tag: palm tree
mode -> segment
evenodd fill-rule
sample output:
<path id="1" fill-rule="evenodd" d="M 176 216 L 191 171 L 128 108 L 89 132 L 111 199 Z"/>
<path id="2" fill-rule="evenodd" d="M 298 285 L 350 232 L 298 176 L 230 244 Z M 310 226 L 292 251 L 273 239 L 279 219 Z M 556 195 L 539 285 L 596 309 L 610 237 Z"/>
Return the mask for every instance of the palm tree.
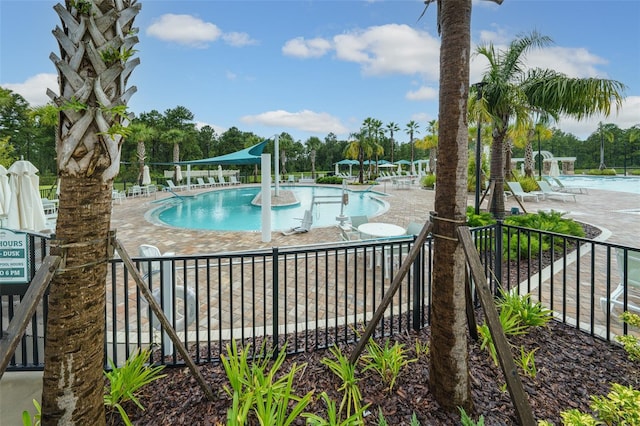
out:
<path id="1" fill-rule="evenodd" d="M 417 123 L 413 120 L 412 120 L 408 123 L 407 123 L 405 131 L 410 136 L 411 156 L 411 163 L 413 166 L 414 158 L 414 134 L 419 134 L 419 124 Z"/>
<path id="2" fill-rule="evenodd" d="M 146 151 L 145 142 L 151 139 L 155 134 L 154 130 L 141 122 L 133 123 L 129 126 L 130 132 L 128 139 L 136 142 L 136 155 L 139 165 L 138 184 L 142 185 L 143 174 L 144 170 L 144 165 L 146 158 Z"/>
<path id="3" fill-rule="evenodd" d="M 64 268 L 57 271 L 50 285 L 42 398 L 42 424 L 105 424 L 105 413 L 103 401 L 104 385 L 105 294 L 113 181 L 120 168 L 120 147 L 127 123 L 125 107 L 136 87 L 126 88 L 127 82 L 139 59 L 131 59 L 137 39 L 133 22 L 141 7 L 135 0 L 106 1 L 93 0 L 80 2 L 67 1 L 65 6 L 58 4 L 54 7 L 61 19 L 61 27 L 53 31 L 61 50 L 62 60 L 54 54 L 50 56 L 58 70 L 60 96 L 47 92 L 60 109 L 58 133 L 56 139 L 58 173 L 62 182 L 55 239 L 60 243 L 51 252 L 65 257 Z"/>
<path id="4" fill-rule="evenodd" d="M 394 132 L 396 132 L 400 130 L 400 128 L 397 123 L 393 122 L 389 122 L 386 127 L 390 134 L 390 160 L 392 164 L 394 161 L 394 147 L 395 143 L 394 138 Z"/>
<path id="5" fill-rule="evenodd" d="M 164 142 L 173 146 L 172 159 L 173 163 L 178 163 L 180 160 L 180 144 L 184 141 L 185 135 L 185 131 L 179 129 L 173 128 L 166 132 L 163 136 L 163 140 Z M 179 166 L 176 164 L 174 167 L 174 179 L 179 182 L 178 175 Z"/>
<path id="6" fill-rule="evenodd" d="M 349 136 L 350 139 L 354 139 L 345 147 L 344 155 L 346 158 L 357 159 L 359 163 L 359 169 L 358 180 L 360 184 L 364 184 L 363 174 L 365 154 L 365 142 L 366 138 L 365 131 L 361 129 L 361 131 L 352 133 Z"/>
<path id="7" fill-rule="evenodd" d="M 422 139 L 416 142 L 416 147 L 423 149 L 430 149 L 429 158 L 429 165 L 430 173 L 436 173 L 436 165 L 438 138 L 438 120 L 432 120 L 428 122 L 427 130 L 431 133 L 427 135 Z"/>
<path id="8" fill-rule="evenodd" d="M 599 170 L 603 170 L 606 169 L 605 161 L 604 144 L 605 140 L 609 142 L 614 142 L 614 134 L 611 129 L 612 125 L 604 125 L 601 121 L 598 127 L 600 138 L 600 159 Z"/>
<path id="9" fill-rule="evenodd" d="M 622 100 L 621 93 L 625 86 L 621 83 L 613 80 L 590 78 L 571 78 L 561 73 L 547 69 L 526 69 L 523 56 L 533 48 L 548 46 L 552 41 L 547 37 L 534 32 L 513 40 L 506 51 L 496 51 L 492 44 L 479 46 L 476 52 L 487 59 L 489 66 L 483 77 L 483 96 L 479 106 L 490 116 L 493 123 L 493 141 L 491 159 L 491 182 L 495 190 L 490 210 L 498 220 L 504 218 L 504 163 L 503 150 L 509 124 L 514 121 L 516 126 L 529 126 L 531 112 L 541 111 L 557 120 L 561 114 L 581 119 L 597 113 L 609 114 L 613 102 L 620 108 Z M 475 86 L 471 96 L 475 97 Z"/>
<path id="10" fill-rule="evenodd" d="M 431 323 L 430 390 L 442 406 L 452 410 L 461 407 L 468 411 L 472 409 L 471 389 L 468 362 L 468 347 L 466 331 L 465 302 L 465 259 L 462 247 L 458 242 L 457 230 L 459 225 L 464 223 L 467 198 L 466 172 L 468 155 L 467 103 L 467 93 L 461 93 L 461 88 L 469 87 L 469 62 L 470 38 L 471 0 L 449 0 L 438 3 L 438 22 L 442 31 L 440 62 L 439 133 L 438 183 L 436 187 L 435 206 L 437 217 L 445 220 L 434 220 L 433 234 L 441 236 L 435 239 Z"/>

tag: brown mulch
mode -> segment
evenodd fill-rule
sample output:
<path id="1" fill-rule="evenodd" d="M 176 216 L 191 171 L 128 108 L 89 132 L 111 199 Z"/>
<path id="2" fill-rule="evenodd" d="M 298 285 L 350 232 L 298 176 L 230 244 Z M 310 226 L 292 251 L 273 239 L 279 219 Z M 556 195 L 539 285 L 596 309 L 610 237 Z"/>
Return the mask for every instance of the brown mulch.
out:
<path id="1" fill-rule="evenodd" d="M 518 359 L 521 345 L 527 351 L 535 350 L 536 377 L 532 378 L 519 371 L 535 420 L 548 420 L 557 425 L 561 425 L 560 412 L 573 408 L 588 412 L 592 395 L 607 395 L 613 382 L 640 389 L 640 364 L 630 360 L 621 347 L 590 336 L 570 326 L 553 321 L 547 327 L 533 329 L 525 335 L 511 337 L 513 358 Z M 392 392 L 374 371 L 358 372 L 359 384 L 365 403 L 370 403 L 370 415 L 366 417 L 366 425 L 377 425 L 379 409 L 383 412 L 388 425 L 409 425 L 414 414 L 421 425 L 460 425 L 460 414 L 456 411 L 448 412 L 439 405 L 429 388 L 429 355 L 416 356 L 415 341 L 426 343 L 430 341 L 430 328 L 425 328 L 419 332 L 403 334 L 390 339 L 403 344 L 409 358 L 418 358 L 402 371 Z M 145 412 L 128 402 L 125 407 L 135 425 L 224 425 L 232 401 L 223 389 L 228 383 L 222 366 L 218 364 L 207 364 L 198 367 L 216 396 L 215 402 L 208 401 L 187 367 L 165 369 L 166 377 L 148 386 L 140 401 L 145 408 Z M 483 414 L 485 425 L 518 425 L 516 413 L 508 391 L 503 389 L 504 381 L 502 371 L 495 365 L 486 351 L 480 349 L 480 343 L 469 339 L 469 366 L 474 410 L 471 414 L 474 420 Z M 333 356 L 327 351 L 315 351 L 291 356 L 286 360 L 282 370 L 288 371 L 293 363 L 307 365 L 294 382 L 296 394 L 303 395 L 310 391 L 316 396 L 305 411 L 326 415 L 326 406 L 319 396 L 323 390 L 338 404 L 341 399 L 340 382 L 320 360 Z M 108 416 L 108 424 L 122 424 L 116 413 Z M 355 345 L 342 345 L 342 352 L 348 356 Z M 590 230 L 589 237 L 598 233 L 594 230 Z M 302 419 L 297 424 L 305 424 Z"/>

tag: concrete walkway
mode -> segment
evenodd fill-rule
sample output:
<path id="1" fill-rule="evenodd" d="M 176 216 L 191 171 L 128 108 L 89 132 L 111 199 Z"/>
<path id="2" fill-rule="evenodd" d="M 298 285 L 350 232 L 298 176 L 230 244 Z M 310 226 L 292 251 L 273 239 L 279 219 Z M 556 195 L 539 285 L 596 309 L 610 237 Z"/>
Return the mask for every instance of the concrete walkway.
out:
<path id="1" fill-rule="evenodd" d="M 117 236 L 132 256 L 136 256 L 139 244 L 152 244 L 158 246 L 162 252 L 171 251 L 177 254 L 190 254 L 245 250 L 260 248 L 306 245 L 340 240 L 340 233 L 337 227 L 321 228 L 312 228 L 311 232 L 286 236 L 274 232 L 270 243 L 262 243 L 260 233 L 250 232 L 224 232 L 179 230 L 148 222 L 146 213 L 157 206 L 154 198 L 136 197 L 114 205 L 112 217 L 112 227 L 117 230 Z M 588 194 L 577 195 L 577 202 L 552 200 L 524 203 L 526 211 L 548 210 L 565 211 L 568 217 L 606 229 L 606 241 L 640 249 L 640 194 L 634 194 L 597 190 L 590 190 Z M 21 416 L 23 409 L 35 413 L 31 399 L 41 400 L 42 372 L 6 372 L 0 381 L 0 425 L 22 425 Z M 413 221 L 426 221 L 430 211 L 434 210 L 435 192 L 414 187 L 410 189 L 394 189 L 388 184 L 386 188 L 376 188 L 388 194 L 384 198 L 389 204 L 389 209 L 375 220 L 399 224 L 404 226 Z M 507 211 L 519 205 L 511 198 L 507 201 Z M 158 193 L 157 198 L 171 197 L 171 193 Z M 469 195 L 469 205 L 473 205 L 474 195 Z M 363 187 L 352 187 L 357 190 Z"/>

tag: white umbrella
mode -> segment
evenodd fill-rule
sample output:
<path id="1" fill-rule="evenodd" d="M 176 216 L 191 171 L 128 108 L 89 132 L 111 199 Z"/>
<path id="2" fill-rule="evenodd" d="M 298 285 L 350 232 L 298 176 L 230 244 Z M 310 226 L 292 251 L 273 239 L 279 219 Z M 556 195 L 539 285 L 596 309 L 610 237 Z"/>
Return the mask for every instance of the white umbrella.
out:
<path id="1" fill-rule="evenodd" d="M 0 164 L 0 214 L 8 214 L 10 200 L 11 196 L 11 192 L 9 184 L 9 180 L 7 174 L 8 173 L 5 167 Z"/>
<path id="2" fill-rule="evenodd" d="M 180 166 L 176 166 L 176 180 L 179 182 L 181 182 L 183 178 Z"/>
<path id="3" fill-rule="evenodd" d="M 400 174 L 402 173 L 402 166 L 403 165 L 399 164 L 398 165 L 397 173 Z"/>
<path id="4" fill-rule="evenodd" d="M 412 162 L 411 165 L 411 175 L 416 175 L 415 166 L 415 162 Z"/>
<path id="5" fill-rule="evenodd" d="M 560 173 L 559 167 L 557 161 L 552 161 L 551 163 L 549 175 L 553 177 L 557 177 L 561 174 Z"/>
<path id="6" fill-rule="evenodd" d="M 224 183 L 224 179 L 222 167 L 221 165 L 218 165 L 218 179 L 220 183 Z"/>
<path id="7" fill-rule="evenodd" d="M 10 180 L 11 198 L 8 215 L 8 227 L 14 229 L 40 231 L 46 228 L 46 220 L 39 191 L 39 178 L 36 174 L 39 170 L 29 161 L 21 160 L 16 162 L 9 168 Z"/>
<path id="8" fill-rule="evenodd" d="M 146 186 L 151 184 L 151 180 L 150 175 L 149 168 L 146 164 L 143 168 L 143 172 L 142 185 Z"/>
<path id="9" fill-rule="evenodd" d="M 339 166 L 336 162 L 335 167 L 335 174 L 336 176 L 340 174 L 339 170 Z"/>

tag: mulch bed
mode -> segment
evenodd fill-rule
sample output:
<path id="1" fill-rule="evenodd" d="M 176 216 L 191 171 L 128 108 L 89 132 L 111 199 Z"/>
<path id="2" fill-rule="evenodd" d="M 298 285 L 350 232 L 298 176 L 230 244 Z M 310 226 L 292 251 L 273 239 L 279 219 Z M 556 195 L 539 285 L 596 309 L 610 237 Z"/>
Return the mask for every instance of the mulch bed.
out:
<path id="1" fill-rule="evenodd" d="M 561 425 L 560 412 L 573 408 L 590 413 L 591 395 L 607 395 L 613 382 L 640 389 L 640 365 L 628 359 L 626 352 L 620 347 L 590 336 L 570 326 L 553 321 L 547 327 L 533 329 L 527 334 L 510 338 L 514 358 L 519 357 L 521 345 L 528 351 L 535 350 L 536 377 L 532 378 L 521 373 L 522 382 L 535 418 L 539 420 L 548 420 L 557 425 Z M 146 411 L 142 411 L 128 402 L 125 407 L 135 425 L 224 425 L 232 401 L 223 389 L 228 383 L 222 366 L 218 364 L 208 364 L 198 367 L 217 397 L 214 402 L 208 401 L 188 369 L 178 368 L 164 369 L 167 377 L 149 385 L 140 400 Z M 421 425 L 460 425 L 459 412 L 448 412 L 438 404 L 429 388 L 429 355 L 422 355 L 402 371 L 392 392 L 374 371 L 358 372 L 359 384 L 365 403 L 370 403 L 371 414 L 366 418 L 366 425 L 378 425 L 378 411 L 382 410 L 389 425 L 409 425 L 414 414 Z M 480 343 L 469 340 L 469 364 L 474 410 L 471 417 L 484 416 L 485 425 L 518 425 L 516 414 L 508 392 L 502 388 L 505 383 L 501 369 L 494 365 L 488 353 L 480 348 Z M 294 382 L 296 394 L 303 395 L 310 391 L 314 392 L 315 398 L 305 411 L 326 416 L 326 406 L 319 396 L 323 390 L 335 401 L 341 401 L 340 382 L 320 360 L 333 356 L 327 351 L 315 351 L 291 356 L 286 360 L 282 370 L 287 372 L 293 363 L 307 365 Z M 416 358 L 415 341 L 430 342 L 430 331 L 428 327 L 420 331 L 394 336 L 391 340 L 404 344 L 408 358 Z M 117 413 L 108 414 L 108 424 L 122 424 Z M 342 352 L 348 356 L 355 345 L 341 345 Z M 592 237 L 598 233 L 595 229 L 587 233 Z M 296 424 L 305 424 L 301 418 Z"/>

